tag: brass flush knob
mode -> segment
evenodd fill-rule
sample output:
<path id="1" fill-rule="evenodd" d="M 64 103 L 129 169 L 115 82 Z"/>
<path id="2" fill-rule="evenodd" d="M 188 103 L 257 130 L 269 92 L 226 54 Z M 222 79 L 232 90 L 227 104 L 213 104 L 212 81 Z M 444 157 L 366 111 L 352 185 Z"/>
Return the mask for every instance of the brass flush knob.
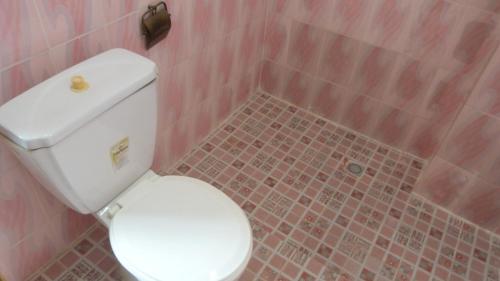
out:
<path id="1" fill-rule="evenodd" d="M 78 75 L 76 76 L 71 77 L 71 90 L 74 92 L 82 92 L 88 89 L 89 87 L 89 85 L 82 76 Z"/>

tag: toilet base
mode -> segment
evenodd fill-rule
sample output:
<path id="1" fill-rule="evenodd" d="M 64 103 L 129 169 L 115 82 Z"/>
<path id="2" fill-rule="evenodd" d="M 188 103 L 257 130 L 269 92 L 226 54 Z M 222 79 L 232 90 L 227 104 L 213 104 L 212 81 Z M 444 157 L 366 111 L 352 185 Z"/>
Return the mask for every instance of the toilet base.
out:
<path id="1" fill-rule="evenodd" d="M 121 280 L 124 281 L 141 281 L 139 280 L 129 272 L 120 264 L 119 263 L 119 268 L 117 269 L 121 277 Z"/>
<path id="2" fill-rule="evenodd" d="M 118 263 L 118 267 L 117 270 L 120 275 L 121 279 L 119 280 L 124 281 L 143 281 L 138 279 L 124 268 L 121 264 Z M 231 281 L 238 280 L 242 273 L 240 273 L 237 277 L 232 280 L 228 280 L 226 281 Z"/>

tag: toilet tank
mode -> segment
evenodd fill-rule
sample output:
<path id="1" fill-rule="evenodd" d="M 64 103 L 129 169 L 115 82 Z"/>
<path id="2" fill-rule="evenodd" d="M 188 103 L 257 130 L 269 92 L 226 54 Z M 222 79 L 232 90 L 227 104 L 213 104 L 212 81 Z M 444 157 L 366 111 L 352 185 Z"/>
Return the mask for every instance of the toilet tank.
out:
<path id="1" fill-rule="evenodd" d="M 152 165 L 155 143 L 157 116 L 157 70 L 155 64 L 148 59 L 123 49 L 113 49 L 91 58 L 56 75 L 25 92 L 0 107 L 0 134 L 19 159 L 42 185 L 68 206 L 81 213 L 93 213 L 103 207 L 148 170 Z M 76 76 L 81 76 L 89 87 L 79 87 L 86 84 L 72 85 L 72 79 Z"/>

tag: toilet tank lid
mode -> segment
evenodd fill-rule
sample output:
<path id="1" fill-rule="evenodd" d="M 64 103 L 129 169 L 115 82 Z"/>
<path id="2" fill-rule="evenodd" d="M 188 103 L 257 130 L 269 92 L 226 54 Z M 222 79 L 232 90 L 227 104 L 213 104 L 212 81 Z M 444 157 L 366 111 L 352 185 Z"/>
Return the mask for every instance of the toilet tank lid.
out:
<path id="1" fill-rule="evenodd" d="M 85 124 L 146 85 L 153 81 L 157 75 L 157 70 L 154 62 L 135 53 L 122 49 L 112 49 L 82 62 L 48 79 L 9 101 L 0 107 L 0 133 L 23 148 L 30 150 L 51 146 L 60 141 Z M 81 76 L 89 84 L 87 89 L 77 92 L 71 89 L 72 79 L 76 76 Z"/>

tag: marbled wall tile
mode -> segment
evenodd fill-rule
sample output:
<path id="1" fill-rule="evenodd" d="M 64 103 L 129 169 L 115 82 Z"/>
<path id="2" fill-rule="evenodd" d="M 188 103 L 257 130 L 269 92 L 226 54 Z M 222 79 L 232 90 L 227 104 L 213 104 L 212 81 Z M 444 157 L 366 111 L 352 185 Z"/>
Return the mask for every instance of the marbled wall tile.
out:
<path id="1" fill-rule="evenodd" d="M 164 94 L 165 98 L 164 100 L 165 104 L 160 105 L 162 106 L 166 106 L 173 115 L 175 120 L 179 119 L 182 116 L 186 113 L 189 108 L 188 102 L 189 94 L 191 91 L 191 77 L 190 79 L 191 71 L 191 66 L 189 60 L 184 62 L 176 65 L 171 69 L 170 76 L 164 80 L 168 80 L 167 85 L 168 91 Z"/>
<path id="2" fill-rule="evenodd" d="M 101 28 L 93 32 L 50 49 L 50 58 L 53 63 L 55 71 L 59 72 L 84 60 L 100 53 L 110 48 L 111 43 L 109 39 L 108 30 L 105 28 Z"/>
<path id="3" fill-rule="evenodd" d="M 408 138 L 408 133 L 410 132 L 414 122 L 415 118 L 410 114 L 390 106 L 381 103 L 377 116 L 378 115 L 375 127 L 373 134 L 377 139 L 386 144 L 400 148 L 404 147 L 405 143 Z"/>
<path id="4" fill-rule="evenodd" d="M 498 215 L 500 212 L 500 185 L 493 185 L 482 180 L 478 179 L 462 193 L 458 195 L 459 199 L 456 205 L 452 210 L 464 218 L 489 229 L 495 229 L 500 227 L 500 220 L 498 220 Z"/>
<path id="5" fill-rule="evenodd" d="M 156 171 L 164 171 L 168 169 L 176 160 L 173 156 L 170 150 L 171 144 L 172 139 L 173 141 L 172 133 L 175 122 L 176 121 L 172 121 L 168 123 L 168 125 L 162 132 L 158 132 L 156 139 L 157 140 L 153 162 L 152 168 Z"/>
<path id="6" fill-rule="evenodd" d="M 32 59 L 13 66 L 0 72 L 0 104 L 4 103 L 25 91 L 54 74 L 54 68 L 47 53 L 44 53 L 31 58 Z"/>
<path id="7" fill-rule="evenodd" d="M 0 142 L 0 174 L 4 174 L 5 173 L 14 167 L 17 167 L 18 163 L 16 157 L 9 147 L 8 147 L 6 143 L 2 142 Z"/>
<path id="8" fill-rule="evenodd" d="M 244 74 L 235 80 L 230 86 L 235 90 L 233 95 L 231 105 L 232 103 L 232 109 L 236 109 L 239 106 L 245 101 L 253 94 L 254 94 L 257 89 L 260 71 L 260 65 L 255 65 Z"/>
<path id="9" fill-rule="evenodd" d="M 264 36 L 264 21 L 256 21 L 243 26 L 237 38 L 238 44 L 238 57 L 237 64 L 238 62 L 237 72 L 236 72 L 238 76 L 245 74 L 247 70 L 251 69 L 259 60 L 262 54 L 261 52 L 263 44 Z"/>
<path id="10" fill-rule="evenodd" d="M 29 236 L 20 243 L 9 249 L 6 254 L 8 258 L 4 262 L 8 267 L 2 273 L 12 280 L 24 280 L 33 272 L 45 264 L 52 257 L 57 253 L 54 249 L 50 237 L 50 233 L 45 228 Z"/>
<path id="11" fill-rule="evenodd" d="M 434 81 L 426 97 L 423 108 L 421 110 L 419 116 L 436 121 L 441 120 L 440 122 L 447 122 L 455 117 L 462 107 L 466 99 L 470 92 L 472 86 L 464 75 L 455 73 L 451 73 L 447 71 L 441 70 L 436 73 Z"/>
<path id="12" fill-rule="evenodd" d="M 45 0 L 41 1 L 34 1 L 40 13 L 50 45 L 53 46 L 72 39 L 77 36 L 102 26 L 106 23 L 105 9 L 104 2 L 97 0 L 82 1 L 50 0 Z"/>
<path id="13" fill-rule="evenodd" d="M 65 208 L 65 210 L 60 214 L 51 218 L 51 219 L 45 226 L 28 237 L 19 244 L 15 246 L 14 250 L 17 254 L 13 257 L 18 257 L 23 260 L 19 263 L 15 263 L 21 268 L 18 268 L 25 278 L 32 271 L 47 263 L 47 259 L 65 250 L 67 246 L 93 225 L 97 222 L 92 215 L 82 215 L 72 210 Z"/>
<path id="14" fill-rule="evenodd" d="M 37 183 L 19 163 L 17 167 L 12 169 L 2 176 L 2 188 L 0 198 L 2 208 L 9 208 L 3 210 L 0 220 L 1 227 L 0 236 L 8 239 L 10 249 L 6 252 L 8 259 L 1 259 L 0 267 L 9 266 L 1 271 L 8 276 L 12 276 L 12 280 L 24 280 L 29 274 L 43 265 L 52 257 L 61 251 L 71 242 L 85 230 L 89 228 L 95 221 L 94 217 L 80 215 L 66 208 Z M 11 231 L 22 231 L 27 233 L 15 233 Z M 69 217 L 64 213 L 72 213 Z M 61 217 L 65 221 L 60 221 Z M 8 225 L 9 221 L 13 225 Z"/>
<path id="15" fill-rule="evenodd" d="M 71 243 L 87 230 L 94 224 L 97 222 L 95 218 L 92 214 L 87 215 L 83 215 L 74 211 L 74 210 L 65 207 L 59 215 L 51 217 L 51 223 L 46 227 L 50 228 L 47 231 L 51 238 L 51 243 L 54 248 L 55 253 L 59 253 L 67 247 L 67 245 Z"/>
<path id="16" fill-rule="evenodd" d="M 219 34 L 218 38 L 221 36 L 223 37 L 227 35 L 238 28 L 240 21 L 241 10 L 243 5 L 242 1 L 228 0 L 216 0 L 216 7 L 217 11 L 216 12 L 217 16 L 216 25 L 216 29 Z"/>
<path id="17" fill-rule="evenodd" d="M 500 172 L 499 174 L 500 168 L 500 148 L 497 146 L 495 150 L 492 154 L 491 160 L 487 161 L 487 164 L 486 164 L 484 169 L 480 172 L 480 177 L 482 178 L 489 183 L 490 183 L 496 186 L 500 186 Z"/>
<path id="18" fill-rule="evenodd" d="M 323 31 L 311 25 L 305 24 L 298 22 L 293 22 L 292 25 L 288 51 L 287 62 L 290 65 L 302 71 L 312 74 L 316 74 L 318 66 L 318 62 L 322 44 L 325 34 Z"/>
<path id="19" fill-rule="evenodd" d="M 157 117 L 158 115 L 157 123 L 157 132 L 163 132 L 170 124 L 175 118 L 175 111 L 170 109 L 171 105 L 169 104 L 171 96 L 169 96 L 170 92 L 169 85 L 169 78 L 165 79 L 159 79 L 157 82 L 158 93 L 157 102 Z M 159 77 L 171 77 L 171 68 L 159 68 Z M 161 55 L 152 55 L 152 59 L 158 64 L 163 62 L 164 60 Z M 157 137 L 163 137 L 162 134 L 158 134 Z M 159 139 L 156 143 L 158 147 L 158 144 Z"/>
<path id="20" fill-rule="evenodd" d="M 0 236 L 5 237 L 9 240 L 12 246 L 18 243 L 25 237 L 47 223 L 47 217 L 42 209 L 38 199 L 40 193 L 35 190 L 40 187 L 38 183 L 34 181 L 27 171 L 15 159 L 16 165 L 11 168 L 1 177 L 0 182 L 3 187 L 0 193 Z"/>
<path id="21" fill-rule="evenodd" d="M 445 122 L 444 120 L 441 122 L 418 117 L 415 118 L 415 123 L 411 131 L 408 132 L 409 136 L 409 140 L 406 149 L 407 151 L 420 157 L 425 159 L 429 159 L 435 155 L 440 147 L 449 129 L 452 120 Z"/>
<path id="22" fill-rule="evenodd" d="M 395 68 L 394 74 L 390 82 L 383 100 L 396 107 L 414 114 L 418 114 L 426 96 L 436 73 L 437 69 L 431 64 L 404 56 L 400 56 Z"/>
<path id="23" fill-rule="evenodd" d="M 195 116 L 194 124 L 193 139 L 193 143 L 198 143 L 206 136 L 207 136 L 214 127 L 215 122 L 214 117 L 215 119 L 214 101 L 210 100 L 206 100 L 206 101 L 202 103 L 196 111 L 193 111 Z"/>
<path id="24" fill-rule="evenodd" d="M 457 194 L 464 193 L 474 181 L 474 175 L 438 157 L 436 157 L 425 170 L 423 175 L 418 183 L 415 191 L 436 203 L 446 208 L 452 208 L 457 205 L 458 198 Z"/>
<path id="25" fill-rule="evenodd" d="M 420 2 L 418 14 L 412 25 L 410 33 L 410 39 L 407 43 L 407 51 L 413 56 L 429 61 L 440 62 L 450 44 L 453 35 L 461 12 L 461 7 L 453 3 L 442 0 L 424 0 Z"/>
<path id="26" fill-rule="evenodd" d="M 261 20 L 265 19 L 266 13 L 267 0 L 243 0 L 242 3 L 241 17 L 244 22 L 251 22 L 257 20 Z"/>
<path id="27" fill-rule="evenodd" d="M 381 99 L 385 93 L 398 57 L 397 53 L 381 48 L 366 44 L 362 44 L 360 50 L 359 57 L 359 61 L 351 83 L 351 89 L 358 94 L 362 94 Z"/>
<path id="28" fill-rule="evenodd" d="M 168 149 L 170 152 L 168 156 L 176 160 L 181 158 L 184 154 L 188 152 L 192 146 L 194 142 L 194 128 L 195 120 L 193 115 L 188 117 L 180 119 L 173 124 L 172 129 L 169 136 L 167 136 L 171 139 L 167 142 L 171 145 Z"/>
<path id="29" fill-rule="evenodd" d="M 496 0 L 455 0 L 458 2 L 477 7 L 477 8 L 482 9 L 486 11 L 498 14 L 500 14 L 500 3 Z"/>
<path id="30" fill-rule="evenodd" d="M 189 47 L 193 54 L 200 52 L 206 45 L 214 40 L 216 36 L 216 30 L 215 5 L 212 5 L 211 1 L 207 0 L 188 0 L 188 15 L 187 15 L 190 28 L 188 31 L 190 38 L 189 42 L 191 46 Z"/>
<path id="31" fill-rule="evenodd" d="M 500 42 L 500 26 L 499 19 L 492 15 L 473 8 L 464 8 L 459 23 L 457 21 L 456 34 L 452 39 L 445 55 L 443 65 L 449 69 L 454 70 L 459 70 L 468 67 L 472 67 L 477 68 L 476 72 L 481 72 Z M 468 70 L 470 76 L 473 70 Z"/>
<path id="32" fill-rule="evenodd" d="M 294 9 L 295 9 L 297 5 L 295 5 L 295 0 L 271 0 L 267 1 L 268 6 L 267 9 L 267 19 L 270 19 L 276 15 L 284 16 L 287 15 L 292 15 L 295 13 Z"/>
<path id="33" fill-rule="evenodd" d="M 105 12 L 105 17 L 108 23 L 114 21 L 139 9 L 145 12 L 147 9 L 141 5 L 144 0 L 124 0 L 120 1 L 110 0 L 102 0 L 102 5 Z M 166 2 L 170 12 L 172 5 L 173 0 L 167 0 Z"/>
<path id="34" fill-rule="evenodd" d="M 171 64 L 176 64 L 186 59 L 192 55 L 194 51 L 191 45 L 192 36 L 190 34 L 190 5 L 189 1 L 179 1 L 171 0 L 167 2 L 168 8 L 171 15 L 172 25 L 168 35 L 164 40 L 153 47 L 153 49 L 161 49 L 162 52 L 168 53 L 168 59 Z"/>
<path id="35" fill-rule="evenodd" d="M 374 125 L 380 108 L 380 103 L 374 99 L 367 96 L 361 95 L 357 95 L 351 97 L 341 119 L 341 123 L 350 128 L 357 131 L 370 135 L 372 134 Z"/>
<path id="36" fill-rule="evenodd" d="M 267 5 L 267 11 L 268 15 L 267 16 L 268 18 L 273 16 L 273 14 L 278 14 L 282 16 L 292 16 L 296 14 L 295 9 L 298 5 L 295 5 L 295 0 L 269 0 Z"/>
<path id="37" fill-rule="evenodd" d="M 362 39 L 365 32 L 367 31 L 369 22 L 369 16 L 374 2 L 369 0 L 333 0 L 333 8 L 327 28 L 331 30 L 353 38 Z"/>
<path id="38" fill-rule="evenodd" d="M 329 81 L 344 85 L 348 85 L 352 78 L 356 64 L 359 59 L 360 47 L 361 43 L 358 41 L 344 36 L 328 32 L 330 33 L 326 33 L 325 44 L 321 52 L 320 57 L 319 69 L 318 76 Z"/>
<path id="39" fill-rule="evenodd" d="M 396 51 L 404 51 L 407 40 L 409 40 L 408 34 L 412 21 L 416 15 L 415 11 L 419 1 L 403 0 L 375 0 L 368 30 L 365 35 L 364 39 L 372 44 Z"/>
<path id="40" fill-rule="evenodd" d="M 440 157 L 445 159 L 454 164 L 474 173 L 480 172 L 487 168 L 487 164 L 497 150 L 497 147 L 500 142 L 500 120 L 475 111 L 471 108 L 465 107 L 459 116 L 439 153 Z"/>
<path id="41" fill-rule="evenodd" d="M 190 90 L 186 98 L 188 104 L 188 108 L 205 101 L 213 91 L 215 89 L 216 73 L 215 71 L 216 67 L 216 63 L 214 54 L 215 50 L 213 47 L 209 46 L 199 53 L 190 59 L 190 68 L 188 76 L 189 78 Z"/>
<path id="42" fill-rule="evenodd" d="M 36 14 L 36 10 L 31 8 L 32 1 L 24 0 L 15 1 L 3 0 L 0 3 L 0 70 L 19 61 L 41 52 L 48 47 L 44 38 L 44 34 L 40 20 Z"/>
<path id="43" fill-rule="evenodd" d="M 223 120 L 228 117 L 231 113 L 233 109 L 233 98 L 235 95 L 233 88 L 229 85 L 225 85 L 218 91 L 219 93 L 218 103 L 216 105 L 216 119 L 219 121 Z"/>
<path id="44" fill-rule="evenodd" d="M 137 23 L 140 22 L 139 18 L 139 14 L 134 14 L 130 16 L 122 19 L 112 24 L 107 26 L 107 31 L 110 37 L 110 44 L 111 48 L 124 48 L 139 54 L 146 56 L 147 52 L 145 48 L 145 44 L 142 39 L 142 34 L 141 36 L 140 30 L 137 26 Z"/>
<path id="45" fill-rule="evenodd" d="M 310 76 L 295 70 L 291 70 L 286 73 L 284 91 L 282 97 L 288 101 L 298 106 L 303 107 L 307 107 L 308 98 L 312 90 L 312 87 L 314 82 L 312 77 Z"/>
<path id="46" fill-rule="evenodd" d="M 234 71 L 237 67 L 236 63 L 237 55 L 238 55 L 236 47 L 237 41 L 236 34 L 232 34 L 227 36 L 221 40 L 217 41 L 215 47 L 215 56 L 214 58 L 216 66 L 215 72 L 219 74 L 216 77 L 215 85 L 223 85 L 229 82 L 232 78 L 236 77 Z"/>
<path id="47" fill-rule="evenodd" d="M 168 169 L 169 168 L 165 165 L 164 165 L 166 157 L 168 144 L 167 146 L 167 139 L 164 132 L 168 129 L 164 129 L 164 131 L 160 133 L 160 132 L 156 135 L 155 144 L 155 152 L 152 165 L 151 168 L 152 169 L 156 171 L 161 171 L 166 168 Z"/>
<path id="48" fill-rule="evenodd" d="M 286 55 L 287 48 L 290 35 L 291 26 L 291 22 L 288 18 L 276 16 L 268 19 L 267 23 L 263 49 L 263 56 L 274 61 L 278 62 L 285 63 Z"/>
<path id="49" fill-rule="evenodd" d="M 322 81 L 317 79 L 315 82 L 314 90 L 311 94 L 311 99 L 309 107 L 312 111 L 317 113 L 326 118 L 333 121 L 339 121 L 350 97 L 350 94 L 347 89 L 327 82 Z"/>
<path id="50" fill-rule="evenodd" d="M 286 67 L 280 65 L 268 60 L 267 60 L 262 63 L 261 80 L 260 85 L 263 90 L 268 93 L 277 96 L 281 96 L 284 90 L 285 81 L 285 77 L 287 69 Z"/>
<path id="51" fill-rule="evenodd" d="M 467 102 L 468 105 L 473 106 L 477 109 L 491 114 L 495 116 L 500 118 L 500 48 L 497 48 L 496 54 L 489 63 L 476 87 Z"/>
<path id="52" fill-rule="evenodd" d="M 333 9 L 333 1 L 329 0 L 294 0 L 296 6 L 294 9 L 295 13 L 294 15 L 298 20 L 318 26 L 327 26 L 331 17 L 331 12 Z"/>
<path id="53" fill-rule="evenodd" d="M 19 273 L 17 271 L 16 273 L 13 269 L 17 261 L 13 260 L 12 255 L 13 257 L 13 248 L 11 243 L 7 236 L 0 236 L 0 260 L 4 261 L 0 264 L 0 271 L 1 271 L 4 278 L 8 278 L 9 280 L 13 280 L 16 278 L 20 278 L 17 276 L 13 276 Z"/>
<path id="54" fill-rule="evenodd" d="M 43 187 L 27 170 L 23 172 L 14 172 L 14 174 L 21 174 L 25 177 L 21 183 L 26 186 L 30 189 L 29 192 L 33 193 L 37 198 L 39 208 L 38 211 L 43 213 L 46 217 L 45 224 L 49 221 L 53 221 L 55 217 L 56 217 L 69 209 L 60 200 L 50 192 Z M 23 165 L 17 168 L 20 170 L 25 169 Z"/>

